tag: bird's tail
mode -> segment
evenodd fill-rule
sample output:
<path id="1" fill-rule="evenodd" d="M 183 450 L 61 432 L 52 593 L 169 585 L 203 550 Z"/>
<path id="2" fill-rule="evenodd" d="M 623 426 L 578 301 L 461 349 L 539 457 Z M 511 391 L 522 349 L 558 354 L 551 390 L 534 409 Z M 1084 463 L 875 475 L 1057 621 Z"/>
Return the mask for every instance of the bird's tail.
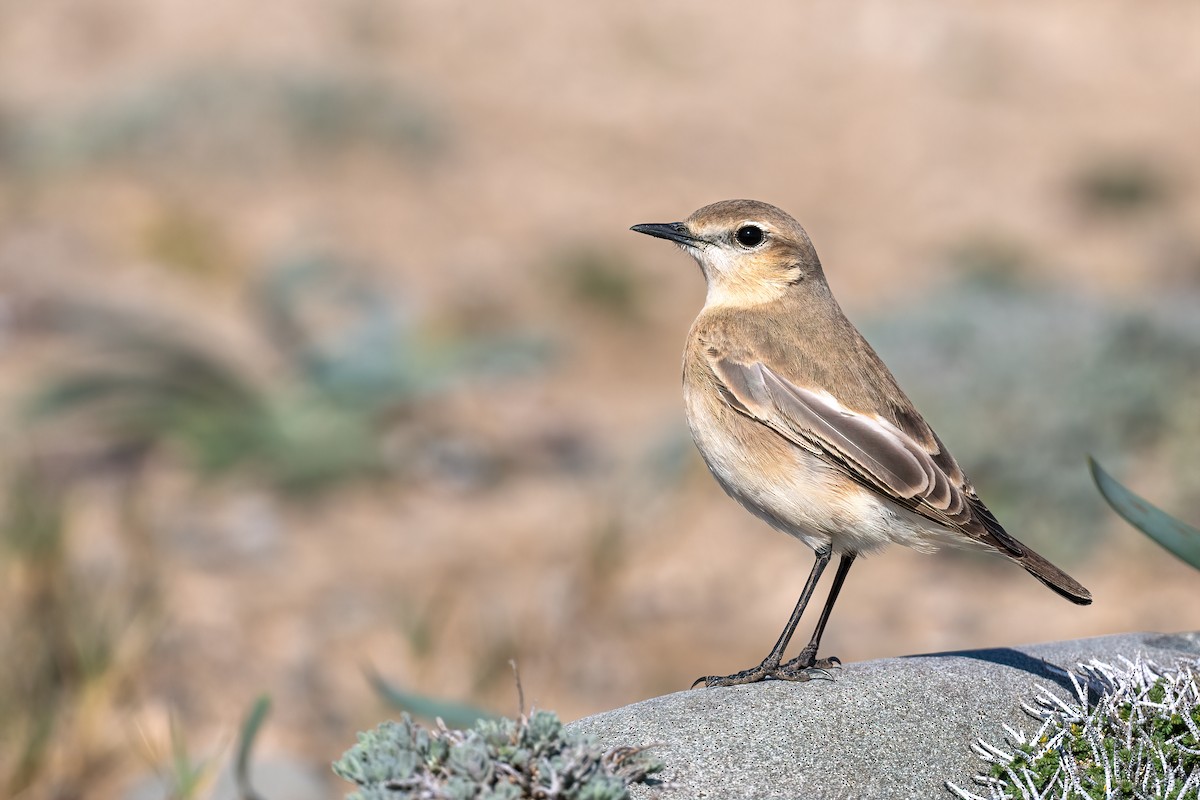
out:
<path id="1" fill-rule="evenodd" d="M 1009 556 L 1036 578 L 1061 596 L 1079 605 L 1088 605 L 1093 601 L 1090 591 L 1064 572 L 1036 553 L 1025 547 L 1022 556 Z"/>
<path id="2" fill-rule="evenodd" d="M 1082 585 L 1053 564 L 1007 533 L 994 516 L 977 498 L 973 506 L 974 520 L 981 524 L 985 532 L 982 538 L 1001 553 L 1022 566 L 1032 575 L 1058 594 L 1076 604 L 1087 605 L 1092 602 L 1091 592 Z"/>

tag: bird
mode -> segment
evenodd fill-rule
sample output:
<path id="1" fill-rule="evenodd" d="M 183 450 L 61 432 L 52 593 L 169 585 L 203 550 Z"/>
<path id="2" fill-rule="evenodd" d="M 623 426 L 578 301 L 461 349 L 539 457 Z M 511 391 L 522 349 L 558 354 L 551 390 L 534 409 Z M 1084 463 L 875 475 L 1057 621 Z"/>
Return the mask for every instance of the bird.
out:
<path id="1" fill-rule="evenodd" d="M 857 557 L 896 543 L 929 553 L 944 545 L 987 550 L 1009 558 L 1065 599 L 1084 606 L 1093 600 L 1085 587 L 1008 533 L 979 498 L 971 482 L 865 338 L 845 316 L 830 289 L 813 244 L 803 227 L 784 211 L 760 200 L 724 200 L 699 209 L 682 222 L 637 224 L 630 230 L 676 243 L 698 263 L 707 285 L 706 299 L 689 332 L 683 358 L 683 391 L 688 428 L 706 465 L 725 492 L 755 516 L 812 548 L 816 559 L 787 624 L 767 657 L 757 666 L 730 675 L 701 677 L 692 686 L 734 686 L 770 679 L 800 681 L 826 676 L 842 663 L 836 658 L 816 658 L 834 604 Z M 835 553 L 839 556 L 836 572 L 810 641 L 794 659 L 782 659 L 822 574 Z"/>

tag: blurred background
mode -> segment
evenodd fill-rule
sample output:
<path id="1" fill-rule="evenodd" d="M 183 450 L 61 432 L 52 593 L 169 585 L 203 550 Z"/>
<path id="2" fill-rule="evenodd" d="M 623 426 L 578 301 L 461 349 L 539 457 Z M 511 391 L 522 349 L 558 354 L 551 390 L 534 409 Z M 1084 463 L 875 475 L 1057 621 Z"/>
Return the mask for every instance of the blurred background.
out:
<path id="1" fill-rule="evenodd" d="M 764 526 L 724 496 L 696 456 L 683 423 L 678 364 L 685 334 L 704 297 L 701 275 L 681 252 L 626 231 L 632 223 L 673 221 L 714 200 L 748 196 L 781 205 L 809 229 L 837 294 L 1011 531 L 1076 575 L 1097 597 L 1089 609 L 1064 603 L 1012 565 L 987 557 L 890 551 L 855 567 L 824 644 L 847 662 L 912 653 L 1200 625 L 1197 574 L 1115 519 L 1091 485 L 1084 459 L 1091 452 L 1117 477 L 1183 519 L 1200 520 L 1200 236 L 1200 6 L 1188 1 L 1031 3 L 654 2 L 595 6 L 370 0 L 187 3 L 180 0 L 0 0 L 0 795 L 25 798 L 209 796 L 209 781 L 230 759 L 240 720 L 263 691 L 275 701 L 255 757 L 303 779 L 280 797 L 336 796 L 346 790 L 327 770 L 360 730 L 394 714 L 366 679 L 372 669 L 406 691 L 515 715 L 518 701 L 508 660 L 517 659 L 528 701 L 569 719 L 687 687 L 694 678 L 757 664 L 773 642 L 812 563 L 809 550 Z"/>

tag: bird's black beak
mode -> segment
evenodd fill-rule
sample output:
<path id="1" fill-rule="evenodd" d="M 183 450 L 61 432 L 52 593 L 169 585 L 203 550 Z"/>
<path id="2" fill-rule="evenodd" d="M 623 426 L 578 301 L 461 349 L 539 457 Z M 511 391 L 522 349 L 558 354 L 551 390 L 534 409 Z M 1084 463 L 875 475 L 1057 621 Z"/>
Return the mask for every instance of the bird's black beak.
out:
<path id="1" fill-rule="evenodd" d="M 672 223 L 650 223 L 634 225 L 629 230 L 680 243 L 678 244 L 696 246 L 702 244 L 703 240 L 693 236 L 682 222 Z"/>

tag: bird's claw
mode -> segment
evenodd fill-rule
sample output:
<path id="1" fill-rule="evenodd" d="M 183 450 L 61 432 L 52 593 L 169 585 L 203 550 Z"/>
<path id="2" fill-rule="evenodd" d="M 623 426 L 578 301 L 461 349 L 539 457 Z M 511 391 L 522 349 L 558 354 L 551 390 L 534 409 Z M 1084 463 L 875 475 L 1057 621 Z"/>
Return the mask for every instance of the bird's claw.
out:
<path id="1" fill-rule="evenodd" d="M 762 665 L 757 667 L 745 670 L 725 676 L 703 676 L 694 681 L 690 688 L 695 688 L 702 684 L 708 688 L 723 686 L 743 685 L 762 681 L 768 677 L 770 671 Z"/>
<path id="2" fill-rule="evenodd" d="M 835 676 L 832 671 L 841 667 L 841 661 L 835 657 L 813 661 L 807 664 L 802 664 L 799 658 L 794 659 L 786 664 L 770 666 L 766 664 L 726 676 L 703 676 L 694 681 L 690 688 L 703 685 L 707 688 L 741 685 L 759 682 L 766 680 L 778 680 L 794 682 L 806 682 L 813 679 L 834 680 Z"/>
<path id="3" fill-rule="evenodd" d="M 803 654 L 781 666 L 780 669 L 790 671 L 799 671 L 807 669 L 816 669 L 826 671 L 837 669 L 841 669 L 842 663 L 840 659 L 835 656 L 821 659 L 807 658 Z"/>
<path id="4" fill-rule="evenodd" d="M 835 676 L 830 669 L 818 666 L 813 666 L 795 669 L 784 666 L 771 676 L 773 679 L 803 682 L 815 679 L 834 681 Z"/>

